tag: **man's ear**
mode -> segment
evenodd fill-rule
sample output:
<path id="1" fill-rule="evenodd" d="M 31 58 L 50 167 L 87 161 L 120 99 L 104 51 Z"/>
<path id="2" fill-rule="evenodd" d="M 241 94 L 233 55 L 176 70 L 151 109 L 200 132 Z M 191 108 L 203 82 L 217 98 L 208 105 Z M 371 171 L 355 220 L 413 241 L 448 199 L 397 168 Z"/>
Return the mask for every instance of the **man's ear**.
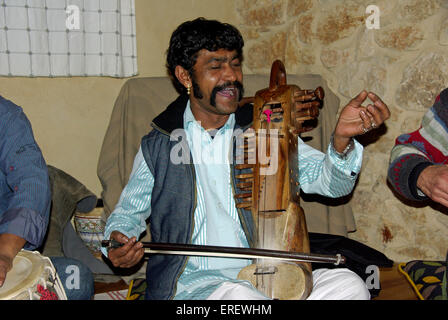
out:
<path id="1" fill-rule="evenodd" d="M 187 88 L 192 86 L 192 82 L 188 71 L 186 69 L 179 65 L 177 65 L 175 69 L 175 76 L 184 87 Z"/>

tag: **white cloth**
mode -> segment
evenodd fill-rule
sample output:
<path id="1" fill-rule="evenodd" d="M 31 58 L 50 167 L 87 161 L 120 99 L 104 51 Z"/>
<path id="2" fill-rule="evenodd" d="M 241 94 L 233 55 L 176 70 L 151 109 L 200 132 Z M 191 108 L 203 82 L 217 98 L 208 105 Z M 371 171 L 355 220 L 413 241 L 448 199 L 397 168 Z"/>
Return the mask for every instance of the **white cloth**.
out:
<path id="1" fill-rule="evenodd" d="M 363 279 L 349 269 L 344 268 L 328 269 L 322 268 L 313 271 L 313 290 L 307 300 L 369 300 L 371 296 Z"/>
<path id="2" fill-rule="evenodd" d="M 321 268 L 313 271 L 313 289 L 307 300 L 370 300 L 370 294 L 364 281 L 355 273 L 346 268 L 329 269 Z M 211 300 L 266 300 L 270 299 L 263 295 L 252 286 L 244 282 L 237 283 L 229 282 L 225 282 L 206 299 Z"/>
<path id="3" fill-rule="evenodd" d="M 134 0 L 73 0 L 69 1 L 61 0 L 39 0 L 27 1 L 1 1 L 0 10 L 0 76 L 22 76 L 33 77 L 37 76 L 50 77 L 93 76 L 128 77 L 137 75 L 137 62 L 135 12 Z"/>

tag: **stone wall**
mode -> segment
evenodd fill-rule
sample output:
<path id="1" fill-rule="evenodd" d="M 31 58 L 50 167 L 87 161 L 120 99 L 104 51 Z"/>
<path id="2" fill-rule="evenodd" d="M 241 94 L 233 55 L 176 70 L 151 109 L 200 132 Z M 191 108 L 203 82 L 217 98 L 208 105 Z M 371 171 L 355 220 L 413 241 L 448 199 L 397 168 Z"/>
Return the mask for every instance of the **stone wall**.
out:
<path id="1" fill-rule="evenodd" d="M 245 52 L 245 73 L 270 73 L 270 63 L 276 59 L 283 59 L 288 73 L 315 73 L 323 75 L 329 86 L 340 97 L 342 106 L 363 89 L 374 91 L 381 96 L 391 109 L 392 114 L 383 133 L 370 141 L 363 141 L 366 146 L 362 173 L 351 201 L 358 230 L 349 236 L 382 252 L 395 261 L 406 261 L 414 259 L 445 259 L 448 247 L 448 213 L 441 208 L 426 206 L 414 207 L 398 199 L 387 185 L 386 178 L 390 151 L 397 136 L 402 133 L 416 130 L 424 113 L 432 104 L 436 95 L 448 85 L 448 0 L 405 0 L 399 1 L 377 0 L 345 0 L 236 0 L 235 5 L 240 28 L 246 41 Z M 366 19 L 371 15 L 365 11 L 368 5 L 376 5 L 380 10 L 380 29 L 370 29 L 366 28 Z"/>

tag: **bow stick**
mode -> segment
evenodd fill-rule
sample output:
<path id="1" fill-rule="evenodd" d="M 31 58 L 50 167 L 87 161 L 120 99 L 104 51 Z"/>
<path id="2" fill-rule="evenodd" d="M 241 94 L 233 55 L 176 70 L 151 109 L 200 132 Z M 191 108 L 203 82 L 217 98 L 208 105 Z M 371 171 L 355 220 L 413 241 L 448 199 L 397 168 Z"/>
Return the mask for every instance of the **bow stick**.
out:
<path id="1" fill-rule="evenodd" d="M 345 257 L 339 254 L 334 255 L 311 254 L 264 249 L 242 248 L 219 246 L 208 246 L 188 244 L 153 243 L 151 242 L 142 242 L 145 253 L 154 254 L 189 255 L 190 256 L 199 256 L 254 259 L 259 258 L 299 262 L 332 263 L 336 265 L 344 264 L 346 260 Z M 105 248 L 110 249 L 118 248 L 125 245 L 115 240 L 103 240 L 100 245 Z"/>

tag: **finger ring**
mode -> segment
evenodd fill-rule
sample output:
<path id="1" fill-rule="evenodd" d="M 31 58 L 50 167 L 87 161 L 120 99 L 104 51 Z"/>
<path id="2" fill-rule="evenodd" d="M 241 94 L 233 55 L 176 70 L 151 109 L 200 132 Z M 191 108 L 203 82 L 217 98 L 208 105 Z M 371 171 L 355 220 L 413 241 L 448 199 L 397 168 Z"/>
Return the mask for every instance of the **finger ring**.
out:
<path id="1" fill-rule="evenodd" d="M 372 122 L 371 125 L 372 128 L 376 128 L 377 126 L 375 122 Z"/>
<path id="2" fill-rule="evenodd" d="M 368 129 L 363 126 L 362 129 L 364 133 L 366 133 L 370 130 Z"/>

